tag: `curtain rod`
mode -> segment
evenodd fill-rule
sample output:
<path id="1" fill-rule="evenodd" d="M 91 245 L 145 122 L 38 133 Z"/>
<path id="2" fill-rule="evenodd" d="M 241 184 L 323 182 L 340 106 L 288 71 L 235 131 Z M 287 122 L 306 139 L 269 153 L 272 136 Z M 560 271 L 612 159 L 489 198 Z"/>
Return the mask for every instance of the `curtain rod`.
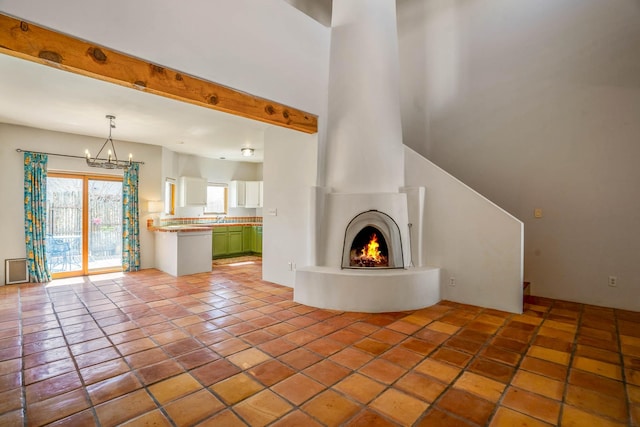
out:
<path id="1" fill-rule="evenodd" d="M 44 152 L 29 150 L 25 150 L 18 148 L 17 147 L 16 152 L 30 152 L 38 154 L 43 154 L 62 157 L 73 158 L 85 159 L 86 161 L 86 156 L 82 156 L 63 154 Z M 145 163 L 141 161 L 133 161 L 132 159 L 132 163 L 136 163 L 139 164 L 144 165 Z M 107 159 L 96 159 L 99 160 L 109 160 Z"/>

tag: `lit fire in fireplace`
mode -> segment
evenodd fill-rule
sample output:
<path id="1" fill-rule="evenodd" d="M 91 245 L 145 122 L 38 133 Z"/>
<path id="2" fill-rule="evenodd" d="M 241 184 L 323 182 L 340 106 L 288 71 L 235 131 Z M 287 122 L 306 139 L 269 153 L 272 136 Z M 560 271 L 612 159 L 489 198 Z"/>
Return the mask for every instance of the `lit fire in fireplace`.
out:
<path id="1" fill-rule="evenodd" d="M 350 265 L 357 267 L 384 267 L 388 266 L 388 257 L 380 251 L 380 246 L 377 235 L 373 233 L 368 243 L 360 250 L 359 255 L 357 249 L 352 251 L 351 261 Z"/>
<path id="2" fill-rule="evenodd" d="M 366 246 L 366 247 L 362 249 L 361 254 L 361 258 L 365 258 L 373 260 L 375 262 L 380 262 L 380 257 L 381 253 L 379 250 L 379 244 L 377 239 L 377 235 L 374 233 L 371 238 L 370 242 Z"/>

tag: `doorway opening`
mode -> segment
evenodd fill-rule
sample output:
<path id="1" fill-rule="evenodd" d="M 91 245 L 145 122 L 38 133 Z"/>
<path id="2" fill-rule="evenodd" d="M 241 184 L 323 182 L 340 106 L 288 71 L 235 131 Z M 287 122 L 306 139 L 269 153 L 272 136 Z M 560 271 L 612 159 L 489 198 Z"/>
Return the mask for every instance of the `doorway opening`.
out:
<path id="1" fill-rule="evenodd" d="M 48 266 L 53 278 L 59 278 L 119 271 L 122 271 L 122 177 L 112 176 L 87 175 L 49 172 L 47 180 L 47 228 L 46 245 Z"/>

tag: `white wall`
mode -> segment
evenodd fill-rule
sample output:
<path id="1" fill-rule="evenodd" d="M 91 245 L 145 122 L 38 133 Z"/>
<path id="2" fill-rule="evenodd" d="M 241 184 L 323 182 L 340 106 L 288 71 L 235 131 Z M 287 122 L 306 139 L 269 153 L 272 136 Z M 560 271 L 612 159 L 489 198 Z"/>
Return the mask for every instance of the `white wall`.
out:
<path id="1" fill-rule="evenodd" d="M 424 234 L 425 260 L 427 265 L 441 268 L 441 298 L 447 300 L 513 312 L 522 312 L 522 275 L 523 223 L 409 148 L 405 148 L 405 178 L 408 186 L 425 186 Z M 450 278 L 455 279 L 455 286 L 450 286 Z"/>
<path id="2" fill-rule="evenodd" d="M 404 142 L 525 222 L 525 279 L 532 282 L 532 294 L 633 310 L 640 310 L 640 200 L 638 196 L 640 143 L 640 8 L 636 0 L 540 0 L 528 2 L 501 0 L 462 2 L 452 0 L 402 0 L 398 1 Z M 618 287 L 606 286 L 610 275 L 618 277 Z M 534 207 L 543 209 L 543 219 L 533 219 Z"/>
<path id="3" fill-rule="evenodd" d="M 2 282 L 4 284 L 4 259 L 25 257 L 24 217 L 23 200 L 24 195 L 23 186 L 24 175 L 23 168 L 23 153 L 16 152 L 17 147 L 26 150 L 40 151 L 82 156 L 87 148 L 96 152 L 103 143 L 104 139 L 74 135 L 0 123 L 0 192 L 3 198 L 3 207 L 0 211 L 0 222 L 2 229 L 3 243 L 0 247 Z M 139 180 L 139 200 L 158 200 L 161 196 L 161 159 L 162 155 L 160 147 L 144 144 L 129 143 L 115 140 L 116 148 L 124 153 L 132 152 L 137 160 L 146 162 L 140 167 Z M 48 170 L 122 176 L 122 172 L 91 168 L 81 159 L 49 156 Z M 140 235 L 141 245 L 141 268 L 151 268 L 154 264 L 154 242 L 152 233 L 146 230 L 146 212 L 142 211 L 140 219 L 141 223 Z"/>
<path id="4" fill-rule="evenodd" d="M 263 223 L 263 279 L 288 286 L 294 286 L 295 272 L 289 270 L 288 263 L 292 262 L 298 266 L 311 265 L 311 227 L 310 222 L 311 188 L 316 185 L 317 145 L 317 135 L 308 135 L 281 128 L 273 128 L 265 132 L 265 154 L 263 166 L 264 188 Z M 273 210 L 277 210 L 276 216 L 270 214 Z"/>

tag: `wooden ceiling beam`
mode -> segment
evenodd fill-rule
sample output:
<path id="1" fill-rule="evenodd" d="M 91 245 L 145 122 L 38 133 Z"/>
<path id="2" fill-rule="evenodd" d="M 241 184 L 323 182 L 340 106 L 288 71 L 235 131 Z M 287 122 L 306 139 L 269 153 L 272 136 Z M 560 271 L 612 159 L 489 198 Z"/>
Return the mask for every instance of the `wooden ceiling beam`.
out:
<path id="1" fill-rule="evenodd" d="M 0 15 L 0 52 L 10 55 L 75 73 L 200 106 L 267 123 L 308 133 L 317 133 L 317 116 L 312 114 L 196 77 L 133 57 L 104 47 L 1 14 Z"/>

